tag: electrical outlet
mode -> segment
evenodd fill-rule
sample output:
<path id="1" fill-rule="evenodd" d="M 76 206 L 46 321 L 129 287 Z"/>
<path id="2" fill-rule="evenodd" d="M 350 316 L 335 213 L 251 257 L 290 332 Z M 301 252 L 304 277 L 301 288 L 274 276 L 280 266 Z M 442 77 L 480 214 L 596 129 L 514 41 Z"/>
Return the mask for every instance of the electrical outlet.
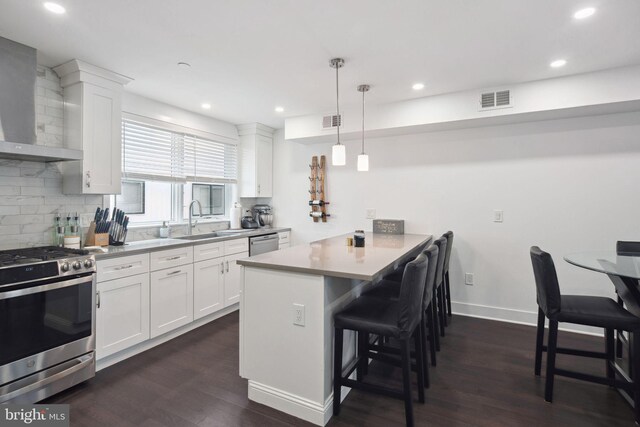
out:
<path id="1" fill-rule="evenodd" d="M 302 304 L 293 303 L 293 323 L 294 325 L 305 326 L 305 306 Z"/>
<path id="2" fill-rule="evenodd" d="M 493 221 L 496 222 L 503 222 L 503 211 L 501 210 L 494 210 L 494 217 Z"/>
<path id="3" fill-rule="evenodd" d="M 370 208 L 366 210 L 367 219 L 375 219 L 376 217 L 376 210 Z"/>
<path id="4" fill-rule="evenodd" d="M 474 285 L 474 277 L 473 273 L 465 273 L 465 284 L 470 286 Z"/>

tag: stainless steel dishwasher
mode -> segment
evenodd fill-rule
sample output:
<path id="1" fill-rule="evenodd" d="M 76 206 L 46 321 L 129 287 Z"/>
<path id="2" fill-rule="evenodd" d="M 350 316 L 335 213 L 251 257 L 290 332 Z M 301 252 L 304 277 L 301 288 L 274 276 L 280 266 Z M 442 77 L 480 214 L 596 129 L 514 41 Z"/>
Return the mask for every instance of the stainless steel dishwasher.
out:
<path id="1" fill-rule="evenodd" d="M 277 233 L 272 233 L 266 235 L 251 237 L 249 237 L 249 256 L 253 256 L 272 251 L 279 250 L 279 239 Z"/>

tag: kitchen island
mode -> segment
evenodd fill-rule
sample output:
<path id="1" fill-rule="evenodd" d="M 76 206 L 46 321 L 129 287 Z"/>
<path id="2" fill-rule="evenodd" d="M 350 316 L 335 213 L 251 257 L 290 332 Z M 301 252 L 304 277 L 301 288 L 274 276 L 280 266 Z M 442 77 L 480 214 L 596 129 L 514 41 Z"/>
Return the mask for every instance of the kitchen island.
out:
<path id="1" fill-rule="evenodd" d="M 248 393 L 250 399 L 319 425 L 325 425 L 332 416 L 332 379 L 333 315 L 362 293 L 363 289 L 417 254 L 433 236 L 412 234 L 398 235 L 386 235 L 367 233 L 365 248 L 348 247 L 345 242 L 348 235 L 339 236 L 239 260 L 242 270 L 242 282 L 240 300 L 240 375 L 249 380 Z M 355 355 L 355 334 L 345 332 L 345 367 Z M 350 390 L 345 388 L 343 396 Z"/>

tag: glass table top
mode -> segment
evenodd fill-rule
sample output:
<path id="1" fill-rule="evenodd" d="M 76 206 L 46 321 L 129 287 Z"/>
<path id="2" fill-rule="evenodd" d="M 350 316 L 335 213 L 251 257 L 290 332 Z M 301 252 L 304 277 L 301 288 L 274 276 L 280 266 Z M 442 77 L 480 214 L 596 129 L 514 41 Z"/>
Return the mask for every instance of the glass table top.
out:
<path id="1" fill-rule="evenodd" d="M 614 251 L 594 251 L 592 252 L 582 252 L 569 254 L 563 257 L 565 261 L 576 266 L 607 274 L 631 278 L 640 280 L 640 255 L 636 256 L 619 255 Z"/>

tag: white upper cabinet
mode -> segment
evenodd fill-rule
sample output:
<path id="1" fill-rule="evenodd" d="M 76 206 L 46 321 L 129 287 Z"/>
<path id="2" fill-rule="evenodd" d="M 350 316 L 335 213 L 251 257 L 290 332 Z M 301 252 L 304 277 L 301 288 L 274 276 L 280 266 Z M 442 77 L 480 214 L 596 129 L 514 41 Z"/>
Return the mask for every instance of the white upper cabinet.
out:
<path id="1" fill-rule="evenodd" d="M 64 89 L 64 138 L 66 148 L 83 150 L 83 160 L 62 163 L 63 183 L 63 193 L 68 194 L 116 194 L 121 192 L 121 135 L 122 119 L 121 104 L 123 86 L 132 80 L 126 77 L 77 60 L 73 60 L 54 68 L 61 79 L 61 84 Z"/>
<path id="2" fill-rule="evenodd" d="M 240 141 L 239 147 L 240 153 L 240 197 L 272 197 L 273 166 L 273 135 L 274 129 L 258 123 L 253 124 L 239 125 L 238 130 Z"/>

